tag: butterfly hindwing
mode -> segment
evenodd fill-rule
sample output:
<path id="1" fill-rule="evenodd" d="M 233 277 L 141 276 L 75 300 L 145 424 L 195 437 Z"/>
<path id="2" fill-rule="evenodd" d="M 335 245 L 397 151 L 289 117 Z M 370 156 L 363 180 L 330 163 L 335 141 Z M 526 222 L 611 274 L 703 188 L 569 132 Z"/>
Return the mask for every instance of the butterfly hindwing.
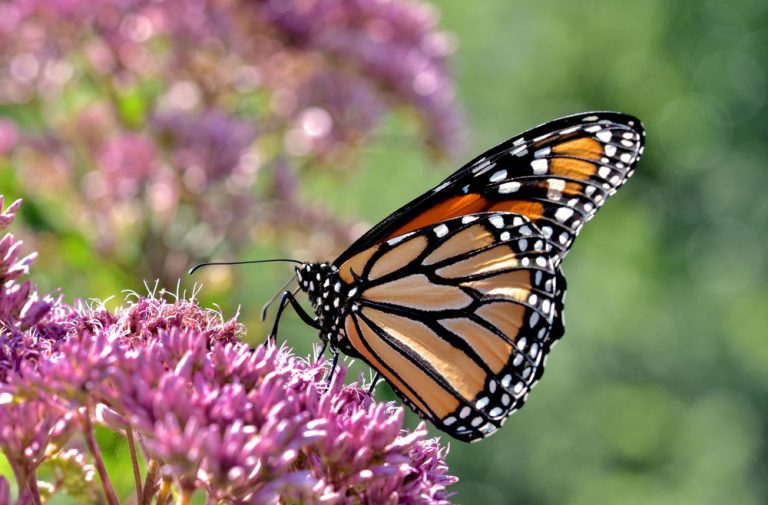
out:
<path id="1" fill-rule="evenodd" d="M 641 122 L 630 115 L 610 112 L 594 112 L 567 117 L 540 126 L 511 139 L 471 161 L 439 185 L 392 214 L 358 240 L 336 260 L 337 265 L 373 245 L 423 227 L 434 225 L 447 219 L 483 212 L 510 212 L 525 215 L 539 228 L 552 247 L 555 264 L 561 261 L 581 228 L 616 190 L 631 176 L 643 150 L 645 134 Z"/>
<path id="2" fill-rule="evenodd" d="M 383 375 L 405 401 L 443 430 L 462 440 L 479 439 L 496 430 L 509 414 L 521 406 L 528 392 L 543 370 L 543 360 L 553 340 L 563 335 L 561 322 L 563 286 L 557 285 L 561 278 L 552 260 L 551 247 L 537 228 L 524 216 L 511 213 L 480 213 L 447 220 L 433 226 L 404 234 L 372 247 L 350 258 L 339 266 L 340 279 L 355 282 L 355 294 L 348 300 L 349 312 L 344 322 L 345 343 L 352 348 L 343 350 L 361 357 Z"/>

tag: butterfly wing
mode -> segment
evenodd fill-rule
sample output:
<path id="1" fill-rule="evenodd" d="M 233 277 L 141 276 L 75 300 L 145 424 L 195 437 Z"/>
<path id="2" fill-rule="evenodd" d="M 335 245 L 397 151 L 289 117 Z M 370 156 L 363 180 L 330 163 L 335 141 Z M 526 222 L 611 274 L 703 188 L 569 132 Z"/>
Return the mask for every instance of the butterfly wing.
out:
<path id="1" fill-rule="evenodd" d="M 474 214 L 447 220 L 436 225 L 403 234 L 371 247 L 341 264 L 339 274 L 343 281 L 359 287 L 349 301 L 349 312 L 344 321 L 344 351 L 360 357 L 384 376 L 406 403 L 452 436 L 467 441 L 479 439 L 495 431 L 510 413 L 522 406 L 529 391 L 543 371 L 543 361 L 552 343 L 564 332 L 561 320 L 564 282 L 552 260 L 551 246 L 525 216 L 505 212 Z"/>
<path id="2" fill-rule="evenodd" d="M 373 246 L 393 237 L 452 218 L 483 212 L 511 212 L 525 215 L 544 234 L 547 242 L 552 246 L 555 264 L 559 264 L 583 225 L 631 175 L 643 151 L 645 135 L 641 122 L 632 116 L 613 112 L 592 112 L 567 117 L 539 126 L 507 141 L 471 161 L 434 188 L 393 213 L 355 242 L 333 263 L 337 266 Z"/>

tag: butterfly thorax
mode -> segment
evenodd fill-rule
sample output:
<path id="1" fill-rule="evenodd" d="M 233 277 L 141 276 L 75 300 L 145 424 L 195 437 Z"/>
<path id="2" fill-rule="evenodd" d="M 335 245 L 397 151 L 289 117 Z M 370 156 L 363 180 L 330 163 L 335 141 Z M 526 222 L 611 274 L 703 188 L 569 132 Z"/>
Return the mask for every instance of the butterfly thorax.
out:
<path id="1" fill-rule="evenodd" d="M 342 281 L 337 267 L 328 263 L 305 263 L 296 268 L 300 289 L 307 293 L 315 314 L 315 319 L 320 327 L 320 335 L 323 341 L 327 341 L 332 345 L 346 350 L 348 346 L 344 345 L 346 340 L 343 322 L 348 312 L 348 299 L 357 292 L 355 288 Z"/>

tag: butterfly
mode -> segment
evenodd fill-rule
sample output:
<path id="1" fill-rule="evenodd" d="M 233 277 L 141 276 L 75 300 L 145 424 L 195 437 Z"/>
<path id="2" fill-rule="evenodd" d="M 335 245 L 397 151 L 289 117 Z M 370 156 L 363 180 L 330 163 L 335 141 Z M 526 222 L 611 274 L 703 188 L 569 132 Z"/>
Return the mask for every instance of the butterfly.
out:
<path id="1" fill-rule="evenodd" d="M 513 412 L 520 408 L 544 371 L 544 362 L 553 344 L 564 335 L 563 313 L 566 284 L 560 265 L 585 222 L 628 180 L 643 152 L 645 132 L 638 118 L 616 112 L 590 112 L 557 119 L 520 134 L 472 160 L 435 187 L 399 209 L 368 231 L 331 263 L 300 263 L 296 268 L 299 288 L 284 292 L 272 336 L 276 334 L 280 313 L 290 303 L 306 323 L 314 327 L 337 358 L 339 352 L 362 359 L 386 380 L 407 405 L 447 434 L 464 441 L 475 441 L 495 432 Z M 315 314 L 305 312 L 294 296 L 300 290 L 307 293 Z"/>

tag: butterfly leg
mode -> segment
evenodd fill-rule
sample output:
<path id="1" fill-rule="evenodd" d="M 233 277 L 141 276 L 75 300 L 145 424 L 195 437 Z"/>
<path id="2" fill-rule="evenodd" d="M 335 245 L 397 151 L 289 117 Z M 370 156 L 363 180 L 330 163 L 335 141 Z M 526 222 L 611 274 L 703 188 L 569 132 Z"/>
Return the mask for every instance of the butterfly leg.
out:
<path id="1" fill-rule="evenodd" d="M 283 311 L 289 303 L 304 322 L 311 327 L 319 330 L 320 327 L 313 317 L 308 314 L 301 306 L 290 291 L 285 291 L 282 296 L 276 315 L 273 327 L 267 338 L 268 343 L 270 341 L 274 342 L 276 339 L 279 324 Z"/>
<path id="2" fill-rule="evenodd" d="M 373 395 L 373 393 L 375 389 L 377 384 L 381 377 L 380 373 L 377 371 L 375 374 L 371 384 L 368 390 L 368 395 Z"/>
<path id="3" fill-rule="evenodd" d="M 337 367 L 340 353 L 335 347 L 331 347 L 331 351 L 333 356 L 332 361 L 331 368 L 327 377 L 327 381 L 329 384 L 333 381 L 333 377 Z"/>
<path id="4" fill-rule="evenodd" d="M 315 361 L 319 360 L 323 355 L 328 345 L 328 341 L 324 340 L 322 345 L 319 350 L 316 354 L 315 357 Z"/>

